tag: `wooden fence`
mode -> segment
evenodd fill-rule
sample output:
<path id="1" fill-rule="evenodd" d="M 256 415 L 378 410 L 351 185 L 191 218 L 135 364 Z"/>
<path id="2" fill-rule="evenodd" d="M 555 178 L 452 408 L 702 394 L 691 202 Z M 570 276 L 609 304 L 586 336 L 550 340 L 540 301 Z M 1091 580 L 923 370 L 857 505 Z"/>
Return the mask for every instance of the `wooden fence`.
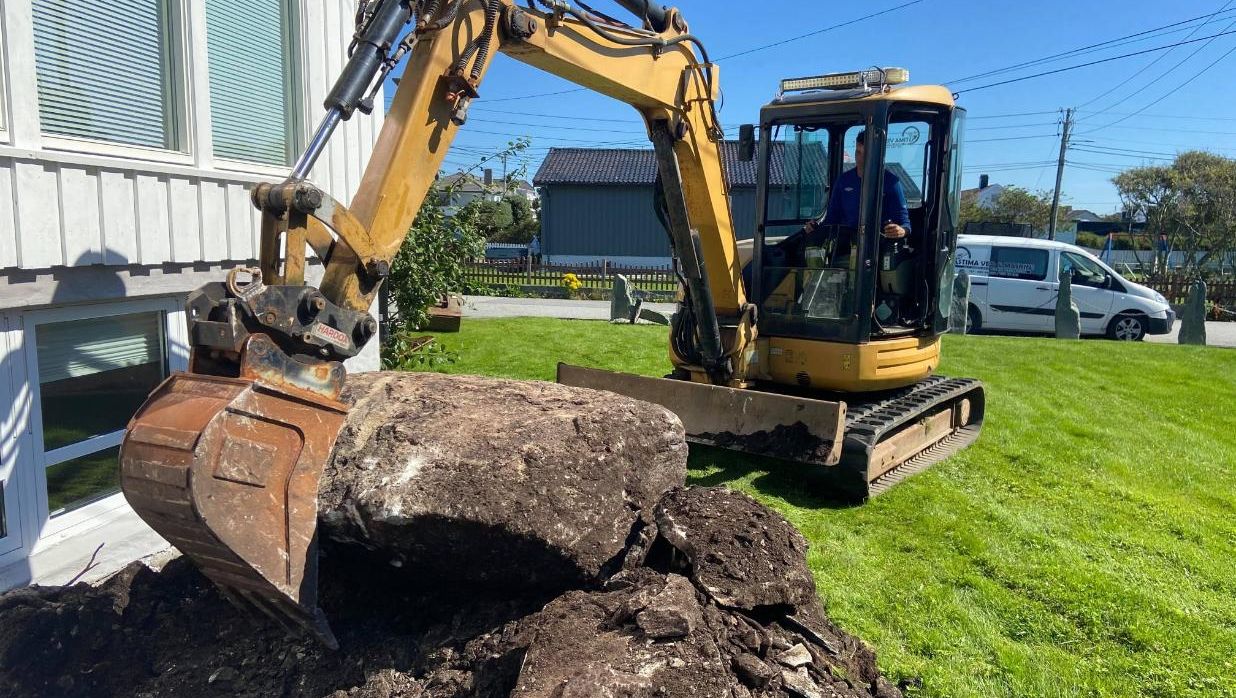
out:
<path id="1" fill-rule="evenodd" d="M 568 273 L 576 275 L 583 288 L 606 290 L 612 289 L 615 275 L 624 275 L 637 289 L 653 292 L 674 292 L 678 282 L 672 266 L 620 266 L 602 262 L 591 264 L 533 264 L 526 259 L 473 261 L 467 264 L 467 277 L 474 283 L 496 288 L 511 286 L 561 287 L 563 278 Z"/>
<path id="2" fill-rule="evenodd" d="M 1164 295 L 1170 303 L 1179 305 L 1185 302 L 1193 283 L 1193 279 L 1182 276 L 1168 276 L 1148 279 L 1140 282 Z M 1225 309 L 1236 309 L 1236 277 L 1221 277 L 1207 281 L 1207 297 L 1209 301 Z"/>

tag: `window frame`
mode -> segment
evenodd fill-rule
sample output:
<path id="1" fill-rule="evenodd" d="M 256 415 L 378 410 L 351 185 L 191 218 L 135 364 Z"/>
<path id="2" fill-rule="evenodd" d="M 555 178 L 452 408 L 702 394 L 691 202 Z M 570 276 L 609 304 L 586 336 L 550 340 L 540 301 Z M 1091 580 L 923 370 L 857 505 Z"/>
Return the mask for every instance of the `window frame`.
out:
<path id="1" fill-rule="evenodd" d="M 118 492 L 105 496 L 54 518 L 50 517 L 46 473 L 48 468 L 72 459 L 118 446 L 123 438 L 124 429 L 49 451 L 43 451 L 43 414 L 36 334 L 38 325 L 150 312 L 162 313 L 162 327 L 168 372 L 183 371 L 188 367 L 187 333 L 182 298 L 167 296 L 110 303 L 71 306 L 26 312 L 23 316 L 26 371 L 26 378 L 30 397 L 29 432 L 31 436 L 31 458 L 34 477 L 34 501 L 25 504 L 33 507 L 37 521 L 42 523 L 40 540 L 35 543 L 35 552 L 50 538 L 69 529 L 86 524 L 100 516 L 127 505 L 122 493 Z"/>
<path id="2" fill-rule="evenodd" d="M 224 171 L 285 177 L 306 145 L 309 116 L 306 96 L 307 64 L 305 51 L 306 41 L 304 15 L 301 0 L 281 0 L 282 9 L 287 13 L 287 26 L 283 29 L 290 51 L 284 77 L 285 96 L 288 106 L 287 141 L 289 145 L 286 165 L 279 165 L 226 158 L 215 155 L 213 135 L 208 145 L 215 168 Z M 200 49 L 206 57 L 205 66 L 209 73 L 209 31 L 203 31 L 204 41 Z M 209 74 L 204 79 L 209 86 Z"/>
<path id="3" fill-rule="evenodd" d="M 165 66 L 168 82 L 163 87 L 170 108 L 168 128 L 172 133 L 175 146 L 169 149 L 127 144 L 89 138 L 54 134 L 43 131 L 42 122 L 36 108 L 34 117 L 38 125 L 43 150 L 82 153 L 187 165 L 193 164 L 196 143 L 195 126 L 191 117 L 190 97 L 193 77 L 191 69 L 193 42 L 187 4 L 196 0 L 157 0 L 164 3 L 164 12 L 169 41 L 169 50 L 166 59 L 170 64 Z M 32 61 L 37 48 L 33 42 L 30 47 Z M 38 99 L 38 89 L 36 85 L 34 98 Z"/>
<path id="4" fill-rule="evenodd" d="M 9 108 L 9 98 L 7 72 L 7 53 L 9 44 L 5 28 L 4 17 L 0 13 L 0 144 L 10 144 L 9 132 L 11 127 L 8 120 Z"/>

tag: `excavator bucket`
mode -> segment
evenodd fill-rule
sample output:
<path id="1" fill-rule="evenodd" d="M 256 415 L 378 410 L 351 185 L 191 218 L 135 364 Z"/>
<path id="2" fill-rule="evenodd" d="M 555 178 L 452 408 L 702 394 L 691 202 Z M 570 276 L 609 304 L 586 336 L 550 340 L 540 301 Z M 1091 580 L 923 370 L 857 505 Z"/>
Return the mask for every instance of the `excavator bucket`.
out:
<path id="1" fill-rule="evenodd" d="M 691 442 L 804 463 L 828 466 L 837 464 L 841 457 L 846 409 L 843 403 L 669 379 L 661 379 L 559 364 L 556 381 L 565 385 L 608 391 L 663 406 L 679 416 Z"/>
<path id="2" fill-rule="evenodd" d="M 862 501 L 888 491 L 892 486 L 961 450 L 978 439 L 984 417 L 985 393 L 980 381 L 934 376 L 907 388 L 864 396 L 851 394 L 844 402 L 638 376 L 559 364 L 558 382 L 568 385 L 605 390 L 667 407 L 682 419 L 689 441 L 786 460 L 830 467 L 823 471 L 835 493 L 845 499 Z"/>
<path id="3" fill-rule="evenodd" d="M 191 559 L 238 606 L 259 610 L 290 631 L 308 629 L 330 647 L 338 646 L 317 602 L 317 497 L 319 478 L 347 412 L 343 404 L 299 391 L 288 393 L 252 379 L 177 373 L 159 387 L 131 421 L 121 451 L 122 489 L 131 506 L 151 527 Z"/>

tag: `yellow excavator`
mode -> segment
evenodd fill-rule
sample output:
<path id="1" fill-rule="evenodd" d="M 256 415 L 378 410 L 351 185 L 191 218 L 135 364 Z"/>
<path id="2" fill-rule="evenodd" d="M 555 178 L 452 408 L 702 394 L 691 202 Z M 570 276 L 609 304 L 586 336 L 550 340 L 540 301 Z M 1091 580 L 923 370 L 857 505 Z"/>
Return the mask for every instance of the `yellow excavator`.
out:
<path id="1" fill-rule="evenodd" d="M 345 378 L 343 362 L 376 337 L 379 326 L 368 312 L 471 104 L 481 98 L 482 79 L 498 51 L 632 106 L 646 124 L 658 166 L 658 210 L 668 233 L 680 279 L 680 302 L 670 332 L 672 374 L 660 380 L 561 365 L 559 382 L 611 391 L 664 405 L 680 416 L 692 441 L 780 457 L 839 474 L 839 486 L 864 499 L 974 441 L 982 424 L 985 397 L 980 383 L 934 376 L 951 307 L 964 114 L 944 87 L 908 85 L 906 70 L 881 68 L 785 80 L 756 125 L 741 128 L 738 160 L 723 162 L 724 132 L 717 117 L 718 69 L 679 11 L 642 0 L 617 0 L 638 19 L 629 24 L 586 7 L 549 0 L 370 0 L 361 2 L 348 64 L 327 99 L 325 119 L 286 181 L 256 186 L 251 199 L 262 215 L 260 269 L 237 269 L 188 297 L 191 367 L 160 385 L 130 423 L 121 454 L 122 491 L 144 520 L 191 559 L 237 604 L 259 609 L 290 628 L 309 629 L 329 645 L 335 642 L 317 600 L 317 489 L 348 409 L 339 399 Z M 384 77 L 405 57 L 409 61 L 356 197 L 345 207 L 306 179 L 339 122 L 370 111 Z M 758 174 L 757 232 L 750 244 L 736 241 L 725 168 L 754 167 Z M 886 238 L 888 198 L 905 201 L 897 239 Z M 325 265 L 320 288 L 305 284 L 308 251 Z M 867 156 L 850 165 L 860 143 Z"/>

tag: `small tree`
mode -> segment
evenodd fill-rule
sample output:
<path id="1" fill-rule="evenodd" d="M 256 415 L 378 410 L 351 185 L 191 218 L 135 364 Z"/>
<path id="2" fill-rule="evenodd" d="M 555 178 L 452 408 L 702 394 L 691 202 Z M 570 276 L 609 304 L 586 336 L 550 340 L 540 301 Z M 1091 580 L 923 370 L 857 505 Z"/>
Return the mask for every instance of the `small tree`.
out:
<path id="1" fill-rule="evenodd" d="M 390 277 L 385 281 L 396 310 L 395 330 L 414 330 L 424 327 L 429 319 L 427 309 L 448 293 L 466 291 L 466 262 L 484 255 L 485 240 L 478 230 L 474 215 L 466 209 L 448 219 L 437 204 L 439 197 L 430 192 L 392 265 Z"/>
<path id="2" fill-rule="evenodd" d="M 1113 179 L 1127 210 L 1134 215 L 1145 218 L 1149 233 L 1166 235 L 1168 248 L 1185 252 L 1183 271 L 1190 276 L 1200 276 L 1202 269 L 1214 258 L 1229 255 L 1236 250 L 1236 161 L 1209 153 L 1193 151 L 1180 154 L 1171 165 L 1134 168 L 1123 173 Z"/>
<path id="3" fill-rule="evenodd" d="M 508 227 L 489 239 L 495 242 L 522 244 L 528 244 L 534 235 L 540 232 L 540 223 L 531 202 L 521 196 L 509 196 L 505 201 L 509 204 L 512 214 L 512 224 Z"/>
<path id="4" fill-rule="evenodd" d="M 1035 230 L 1045 230 L 1049 225 L 1052 196 L 1050 192 L 1041 192 L 1035 193 L 1020 187 L 1006 187 L 999 193 L 991 207 L 980 206 L 976 196 L 965 197 L 962 202 L 960 216 L 963 227 L 965 223 L 989 223 L 1028 224 Z M 1070 209 L 1061 206 L 1060 219 L 1065 220 Z"/>
<path id="5" fill-rule="evenodd" d="M 477 200 L 470 203 L 460 212 L 465 215 L 469 215 L 482 236 L 488 240 L 497 241 L 514 225 L 514 215 L 509 200 L 504 199 L 499 201 L 483 200 Z"/>

